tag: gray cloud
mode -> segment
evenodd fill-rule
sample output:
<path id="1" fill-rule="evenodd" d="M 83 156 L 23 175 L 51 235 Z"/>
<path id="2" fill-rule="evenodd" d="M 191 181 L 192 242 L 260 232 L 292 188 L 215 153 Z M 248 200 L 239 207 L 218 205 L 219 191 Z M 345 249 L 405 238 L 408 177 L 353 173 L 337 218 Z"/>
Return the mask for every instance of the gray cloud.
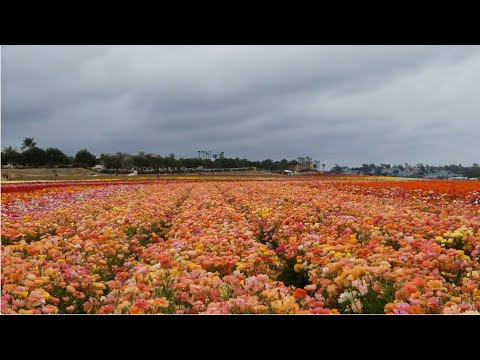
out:
<path id="1" fill-rule="evenodd" d="M 224 151 L 226 156 L 256 159 L 310 156 L 328 164 L 360 165 L 365 162 L 385 163 L 422 162 L 431 164 L 460 163 L 469 164 L 480 161 L 480 148 L 477 137 L 480 132 L 480 47 L 476 46 L 8 46 L 2 48 L 2 112 L 1 133 L 2 147 L 10 145 L 19 148 L 23 138 L 33 136 L 40 147 L 58 147 L 71 155 L 84 147 L 97 154 L 104 152 L 151 152 L 165 155 L 173 151 L 178 157 L 195 156 L 200 148 L 216 152 Z"/>

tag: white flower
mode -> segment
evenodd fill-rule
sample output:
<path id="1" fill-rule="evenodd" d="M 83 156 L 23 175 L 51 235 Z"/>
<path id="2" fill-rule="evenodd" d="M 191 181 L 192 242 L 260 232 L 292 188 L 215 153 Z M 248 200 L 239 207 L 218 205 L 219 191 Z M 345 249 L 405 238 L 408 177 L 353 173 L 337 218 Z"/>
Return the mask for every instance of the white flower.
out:
<path id="1" fill-rule="evenodd" d="M 353 300 L 352 294 L 348 291 L 344 291 L 340 296 L 338 301 L 339 303 L 343 303 L 347 301 L 352 302 Z"/>

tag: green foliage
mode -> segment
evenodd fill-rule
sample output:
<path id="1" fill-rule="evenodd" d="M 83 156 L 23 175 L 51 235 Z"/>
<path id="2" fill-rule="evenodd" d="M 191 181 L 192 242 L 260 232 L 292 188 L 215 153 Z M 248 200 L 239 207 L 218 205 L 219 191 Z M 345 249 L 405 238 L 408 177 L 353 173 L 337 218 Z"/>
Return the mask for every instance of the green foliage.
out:
<path id="1" fill-rule="evenodd" d="M 21 150 L 27 149 L 29 150 L 35 147 L 36 145 L 36 144 L 33 137 L 31 138 L 28 137 L 24 139 L 22 143 Z"/>
<path id="2" fill-rule="evenodd" d="M 48 166 L 63 165 L 70 164 L 70 160 L 68 156 L 59 149 L 55 148 L 47 148 L 45 151 L 46 162 Z"/>
<path id="3" fill-rule="evenodd" d="M 395 289 L 393 280 L 386 280 L 382 279 L 378 281 L 382 289 L 380 294 L 374 291 L 371 286 L 368 286 L 368 292 L 362 296 L 361 299 L 363 307 L 362 313 L 369 314 L 384 314 L 384 309 L 386 304 L 395 301 Z"/>
<path id="4" fill-rule="evenodd" d="M 59 303 L 57 305 L 59 314 L 64 314 L 68 313 L 66 309 L 70 306 L 74 306 L 73 310 L 69 313 L 77 314 L 81 314 L 85 313 L 83 305 L 87 300 L 87 296 L 80 298 L 75 297 L 74 295 L 67 292 L 66 288 L 55 284 L 50 292 L 51 296 L 55 297 L 55 298 L 59 299 Z"/>
<path id="5" fill-rule="evenodd" d="M 29 166 L 37 167 L 40 166 L 45 166 L 46 164 L 46 154 L 44 150 L 36 147 L 32 147 L 22 153 L 20 157 L 20 162 L 22 165 Z"/>
<path id="6" fill-rule="evenodd" d="M 78 151 L 75 156 L 75 161 L 79 163 L 85 163 L 89 165 L 91 167 L 95 166 L 96 162 L 96 157 L 86 149 L 81 149 L 83 150 Z"/>
<path id="7" fill-rule="evenodd" d="M 297 288 L 303 288 L 309 284 L 309 280 L 307 271 L 303 269 L 298 272 L 294 271 L 294 267 L 297 262 L 295 257 L 286 260 L 286 264 L 280 273 L 277 278 L 278 281 L 282 281 L 286 286 L 294 286 Z"/>
<path id="8" fill-rule="evenodd" d="M 1 163 L 4 164 L 16 164 L 20 162 L 21 154 L 10 146 L 5 148 L 4 149 L 1 153 Z"/>

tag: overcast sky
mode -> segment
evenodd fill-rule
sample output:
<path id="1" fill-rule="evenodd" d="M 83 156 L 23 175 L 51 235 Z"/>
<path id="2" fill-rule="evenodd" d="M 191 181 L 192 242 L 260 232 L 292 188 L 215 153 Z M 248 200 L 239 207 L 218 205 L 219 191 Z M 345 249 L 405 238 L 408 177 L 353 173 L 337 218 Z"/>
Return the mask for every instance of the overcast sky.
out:
<path id="1" fill-rule="evenodd" d="M 95 154 L 121 152 L 137 153 L 141 151 L 167 155 L 172 152 L 178 157 L 198 156 L 197 150 L 223 151 L 225 156 L 260 160 L 268 158 L 276 160 L 308 156 L 332 166 L 336 163 L 350 166 L 365 163 L 386 163 L 471 164 L 480 160 L 480 46 L 2 46 L 1 91 L 1 145 L 19 149 L 24 137 L 34 137 L 39 148 L 58 147 L 71 156 L 84 147 Z"/>

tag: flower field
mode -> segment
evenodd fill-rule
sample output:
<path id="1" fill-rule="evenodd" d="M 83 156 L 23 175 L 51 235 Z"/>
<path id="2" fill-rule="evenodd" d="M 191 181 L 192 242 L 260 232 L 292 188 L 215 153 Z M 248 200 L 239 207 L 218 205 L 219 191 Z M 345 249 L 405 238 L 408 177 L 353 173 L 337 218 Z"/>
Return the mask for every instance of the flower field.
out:
<path id="1" fill-rule="evenodd" d="M 1 313 L 178 314 L 232 314 L 241 313 L 264 314 L 435 314 L 480 313 L 480 181 L 413 180 L 409 181 L 349 180 L 307 178 L 303 180 L 218 180 L 102 181 L 3 185 L 1 217 Z"/>

